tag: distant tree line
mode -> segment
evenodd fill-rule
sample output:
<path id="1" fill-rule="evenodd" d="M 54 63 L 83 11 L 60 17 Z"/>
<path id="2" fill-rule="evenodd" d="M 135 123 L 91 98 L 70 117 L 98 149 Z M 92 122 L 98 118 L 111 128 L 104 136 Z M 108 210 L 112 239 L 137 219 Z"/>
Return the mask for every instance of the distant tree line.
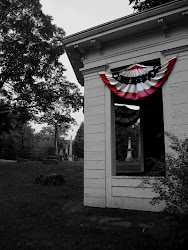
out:
<path id="1" fill-rule="evenodd" d="M 23 159 L 34 160 L 38 161 L 42 160 L 48 156 L 54 154 L 55 126 L 47 126 L 42 128 L 40 132 L 36 133 L 34 129 L 30 125 L 26 123 L 27 124 L 21 124 L 18 128 L 11 130 L 2 132 L 0 136 L 0 158 L 10 160 L 15 160 L 19 158 Z M 73 141 L 73 153 L 75 160 L 84 159 L 84 123 L 81 123 L 79 127 L 75 138 Z M 57 144 L 59 150 L 63 150 L 63 155 L 65 159 L 67 146 L 69 149 L 69 140 L 65 140 L 67 129 L 66 127 L 62 129 L 58 129 L 58 133 Z"/>
<path id="2" fill-rule="evenodd" d="M 22 124 L 19 128 L 12 130 L 8 132 L 3 132 L 0 136 L 0 158 L 7 159 L 15 159 L 19 158 L 33 160 L 43 160 L 46 156 L 55 154 L 54 152 L 55 127 L 51 126 L 43 127 L 41 131 L 37 133 L 31 127 L 29 124 Z M 116 132 L 116 160 L 125 160 L 128 146 L 128 138 L 131 137 L 132 150 L 133 158 L 138 158 L 139 132 L 139 122 L 133 125 L 128 127 L 124 127 L 116 125 L 115 134 Z M 84 159 L 84 122 L 82 122 L 73 141 L 73 153 L 75 160 Z M 58 148 L 63 150 L 64 154 L 68 145 L 69 147 L 69 141 L 65 139 L 66 129 L 59 130 L 57 141 Z"/>
<path id="3" fill-rule="evenodd" d="M 54 151 L 54 127 L 44 127 L 41 131 L 37 133 L 32 129 L 30 125 L 26 124 L 22 124 L 19 128 L 15 130 L 11 130 L 7 133 L 8 132 L 3 132 L 0 136 L 0 158 L 7 159 L 15 160 L 19 158 L 31 160 L 42 160 L 49 155 L 53 155 Z M 64 151 L 67 143 L 63 137 L 59 136 L 58 139 L 58 147 L 63 149 Z"/>

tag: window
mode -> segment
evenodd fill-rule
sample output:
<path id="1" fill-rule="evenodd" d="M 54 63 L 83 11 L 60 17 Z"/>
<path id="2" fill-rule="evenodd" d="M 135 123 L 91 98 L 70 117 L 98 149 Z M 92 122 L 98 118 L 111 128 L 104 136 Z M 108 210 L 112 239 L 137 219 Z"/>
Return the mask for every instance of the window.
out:
<path id="1" fill-rule="evenodd" d="M 141 128 L 140 109 L 140 105 L 129 105 L 120 103 L 116 101 L 114 104 L 115 114 L 115 126 L 116 156 L 116 175 L 132 175 L 144 172 L 143 171 L 143 165 L 141 140 Z"/>
<path id="2" fill-rule="evenodd" d="M 164 175 L 164 162 L 165 156 L 164 135 L 163 111 L 162 92 L 162 86 L 154 93 L 138 101 L 126 100 L 117 96 L 114 96 L 115 128 L 115 144 L 116 148 L 115 152 L 116 156 L 116 175 L 147 175 L 150 173 L 154 174 L 158 165 L 163 166 L 163 169 L 157 172 L 158 175 Z M 156 60 L 152 62 L 147 62 L 148 65 L 156 65 Z"/>

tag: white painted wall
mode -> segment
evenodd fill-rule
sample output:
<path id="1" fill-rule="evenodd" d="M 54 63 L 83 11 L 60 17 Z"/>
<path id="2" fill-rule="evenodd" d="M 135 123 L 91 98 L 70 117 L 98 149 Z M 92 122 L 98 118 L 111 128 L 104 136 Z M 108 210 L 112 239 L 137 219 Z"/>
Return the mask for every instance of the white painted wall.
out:
<path id="1" fill-rule="evenodd" d="M 141 34 L 123 41 L 123 40 L 110 44 L 106 47 L 102 55 L 96 50 L 89 52 L 88 56 L 84 63 L 83 73 L 85 81 L 85 102 L 84 113 L 85 117 L 84 132 L 84 148 L 85 152 L 84 159 L 84 205 L 95 207 L 106 207 L 152 211 L 160 211 L 164 209 L 164 202 L 158 205 L 152 206 L 150 202 L 155 195 L 152 190 L 151 186 L 142 187 L 141 184 L 143 177 L 114 176 L 115 154 L 113 131 L 113 124 L 112 109 L 113 97 L 110 91 L 103 83 L 98 74 L 107 62 L 111 69 L 132 64 L 136 62 L 140 62 L 160 58 L 162 62 L 178 54 L 178 59 L 174 68 L 163 88 L 164 120 L 164 130 L 172 132 L 181 137 L 187 136 L 188 130 L 188 39 L 188 33 L 186 28 L 181 26 L 170 27 L 170 37 L 165 37 L 161 30 L 155 30 L 149 33 Z M 166 140 L 166 151 L 168 151 L 168 144 Z"/>
<path id="2" fill-rule="evenodd" d="M 179 137 L 182 138 L 188 137 L 188 49 L 187 51 L 179 52 L 178 55 L 178 59 L 174 69 L 168 81 L 169 89 L 170 114 L 171 118 L 171 122 L 170 131 Z M 168 54 L 167 59 L 171 56 L 169 55 Z"/>
<path id="3" fill-rule="evenodd" d="M 93 73 L 85 74 L 85 90 L 84 113 L 85 117 L 84 128 L 84 206 L 101 207 L 105 207 L 105 196 L 106 198 L 105 179 L 106 174 L 105 165 L 105 108 L 105 86 L 100 84 L 100 80 L 97 73 Z"/>
<path id="4" fill-rule="evenodd" d="M 159 211 L 163 210 L 165 206 L 164 202 L 155 205 L 151 205 L 152 198 L 156 196 L 156 195 L 153 191 L 151 185 L 147 184 L 144 183 L 144 178 L 142 177 L 119 176 L 114 176 L 113 178 L 112 176 L 112 192 L 111 203 L 111 207 L 116 208 L 120 208 L 137 210 L 150 211 Z M 151 183 L 152 182 L 154 181 L 154 177 L 150 177 L 149 179 Z"/>

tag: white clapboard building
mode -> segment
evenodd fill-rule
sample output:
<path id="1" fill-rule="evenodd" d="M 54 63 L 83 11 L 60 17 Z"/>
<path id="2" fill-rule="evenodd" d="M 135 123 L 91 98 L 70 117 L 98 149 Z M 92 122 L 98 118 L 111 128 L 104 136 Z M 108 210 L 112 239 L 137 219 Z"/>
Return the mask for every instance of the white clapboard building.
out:
<path id="1" fill-rule="evenodd" d="M 148 159 L 164 159 L 165 154 L 169 149 L 168 138 L 164 135 L 165 131 L 171 132 L 181 138 L 187 136 L 188 132 L 188 0 L 174 1 L 149 10 L 124 17 L 86 30 L 66 37 L 64 41 L 65 48 L 79 83 L 84 87 L 84 205 L 94 207 L 104 207 L 153 211 L 160 211 L 164 209 L 164 202 L 152 206 L 150 202 L 155 195 L 150 185 L 141 185 L 145 175 L 152 169 L 152 163 L 148 164 Z M 127 140 L 127 135 L 129 139 L 129 146 L 122 146 L 120 139 Z M 117 131 L 122 134 L 117 141 Z M 119 121 L 123 127 L 118 127 Z M 150 176 L 149 179 L 159 178 Z M 134 111 L 138 109 L 138 116 Z M 136 120 L 132 119 L 137 116 Z"/>

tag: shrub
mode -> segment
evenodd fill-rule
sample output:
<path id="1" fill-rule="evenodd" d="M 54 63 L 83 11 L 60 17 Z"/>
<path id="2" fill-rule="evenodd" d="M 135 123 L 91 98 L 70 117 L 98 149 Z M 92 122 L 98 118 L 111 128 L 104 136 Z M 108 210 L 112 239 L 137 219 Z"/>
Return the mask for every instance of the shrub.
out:
<path id="1" fill-rule="evenodd" d="M 167 154 L 165 164 L 166 172 L 165 176 L 158 179 L 152 184 L 154 191 L 159 195 L 153 198 L 152 203 L 153 204 L 157 203 L 163 200 L 166 202 L 166 211 L 171 213 L 175 215 L 188 215 L 188 138 L 184 139 L 185 140 L 180 140 L 175 136 L 169 133 L 166 133 L 169 138 L 171 142 L 171 146 L 170 146 L 173 150 L 174 154 Z"/>

